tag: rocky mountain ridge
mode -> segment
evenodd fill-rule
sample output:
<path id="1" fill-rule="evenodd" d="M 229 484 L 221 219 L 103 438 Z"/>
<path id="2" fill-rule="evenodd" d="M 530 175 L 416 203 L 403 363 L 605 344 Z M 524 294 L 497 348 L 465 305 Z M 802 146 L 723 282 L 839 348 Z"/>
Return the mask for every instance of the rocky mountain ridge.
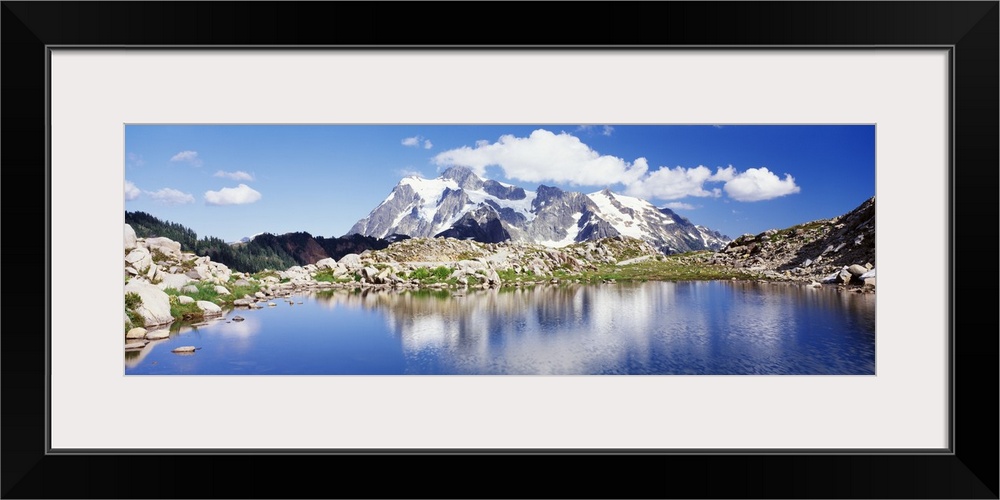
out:
<path id="1" fill-rule="evenodd" d="M 704 257 L 707 262 L 760 272 L 772 279 L 810 280 L 828 283 L 857 284 L 865 283 L 874 286 L 876 256 L 875 252 L 876 234 L 875 222 L 876 202 L 874 195 L 847 213 L 833 218 L 816 220 L 783 229 L 771 229 L 755 235 L 746 233 L 732 241 L 720 252 Z"/>
<path id="2" fill-rule="evenodd" d="M 395 233 L 415 237 L 449 237 L 492 243 L 505 241 L 535 243 L 551 247 L 560 247 L 579 242 L 617 236 L 631 237 L 646 241 L 663 254 L 720 249 L 731 240 L 724 235 L 693 223 L 666 208 L 658 208 L 647 201 L 614 193 L 607 189 L 595 193 L 585 194 L 542 185 L 536 191 L 479 177 L 466 167 L 451 167 L 434 180 L 411 175 L 401 180 L 383 202 L 353 226 L 348 233 L 383 238 Z"/>

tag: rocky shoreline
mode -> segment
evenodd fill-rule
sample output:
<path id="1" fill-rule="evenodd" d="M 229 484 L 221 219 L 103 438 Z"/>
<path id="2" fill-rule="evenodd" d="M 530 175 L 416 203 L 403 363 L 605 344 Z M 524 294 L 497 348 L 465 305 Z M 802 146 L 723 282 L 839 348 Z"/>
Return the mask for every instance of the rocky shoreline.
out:
<path id="1" fill-rule="evenodd" d="M 486 243 L 448 238 L 415 238 L 399 241 L 384 249 L 322 259 L 313 264 L 257 273 L 237 272 L 220 263 L 181 250 L 181 244 L 166 238 L 139 238 L 126 223 L 124 252 L 126 350 L 142 349 L 148 342 L 170 336 L 162 331 L 177 319 L 222 317 L 224 308 L 264 308 L 303 291 L 345 289 L 357 290 L 490 289 L 573 283 L 613 283 L 620 281 L 711 279 L 796 283 L 815 287 L 837 286 L 839 290 L 873 293 L 875 288 L 874 251 L 874 198 L 845 216 L 737 238 L 720 251 L 704 251 L 665 256 L 646 241 L 618 236 L 554 247 L 514 242 Z"/>

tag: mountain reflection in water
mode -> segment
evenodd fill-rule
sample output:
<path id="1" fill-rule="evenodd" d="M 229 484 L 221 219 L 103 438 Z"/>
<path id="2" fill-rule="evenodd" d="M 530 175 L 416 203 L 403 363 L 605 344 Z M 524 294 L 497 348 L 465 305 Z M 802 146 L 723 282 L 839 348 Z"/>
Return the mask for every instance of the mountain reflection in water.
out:
<path id="1" fill-rule="evenodd" d="M 634 284 L 549 286 L 464 291 L 461 297 L 450 291 L 326 291 L 303 296 L 301 305 L 227 312 L 247 318 L 242 322 L 217 321 L 198 328 L 177 332 L 146 353 L 127 353 L 126 373 L 277 374 L 513 374 L 536 375 L 634 374 L 875 374 L 875 296 L 793 285 L 738 282 L 651 282 Z M 184 359 L 169 352 L 175 345 L 197 345 L 204 348 Z"/>

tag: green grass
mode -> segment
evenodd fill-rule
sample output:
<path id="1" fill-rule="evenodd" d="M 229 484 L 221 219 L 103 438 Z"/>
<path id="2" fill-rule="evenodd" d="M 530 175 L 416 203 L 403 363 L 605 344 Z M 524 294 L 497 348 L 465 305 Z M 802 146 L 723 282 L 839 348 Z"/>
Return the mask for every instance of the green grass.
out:
<path id="1" fill-rule="evenodd" d="M 190 283 L 197 288 L 197 292 L 183 292 L 170 288 L 164 290 L 170 297 L 171 314 L 176 320 L 183 319 L 199 319 L 205 316 L 196 303 L 180 304 L 178 297 L 182 295 L 188 296 L 196 301 L 207 301 L 222 306 L 231 306 L 234 300 L 242 298 L 246 295 L 252 296 L 261 289 L 259 285 L 252 283 L 245 286 L 237 286 L 230 282 L 226 288 L 230 289 L 230 294 L 220 294 L 215 291 L 215 285 L 208 282 L 201 281 Z"/>
<path id="2" fill-rule="evenodd" d="M 125 293 L 125 311 L 128 321 L 125 326 L 126 331 L 133 327 L 140 326 L 144 326 L 144 321 L 140 314 L 139 314 L 134 310 L 143 304 L 139 294 L 132 292 Z"/>

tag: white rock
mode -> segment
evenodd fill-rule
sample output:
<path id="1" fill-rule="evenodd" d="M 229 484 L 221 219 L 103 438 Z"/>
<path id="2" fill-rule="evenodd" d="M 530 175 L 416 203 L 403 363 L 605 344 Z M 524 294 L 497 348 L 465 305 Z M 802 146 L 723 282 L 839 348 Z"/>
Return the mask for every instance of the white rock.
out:
<path id="1" fill-rule="evenodd" d="M 173 319 L 170 312 L 169 296 L 164 292 L 154 285 L 138 280 L 133 280 L 125 285 L 125 293 L 137 293 L 142 300 L 142 304 L 134 310 L 145 320 L 143 326 L 148 326 L 163 325 L 171 323 Z"/>
<path id="2" fill-rule="evenodd" d="M 194 285 L 189 284 L 183 287 L 178 291 L 180 291 L 184 293 L 197 293 L 199 292 L 198 288 Z"/>
<path id="3" fill-rule="evenodd" d="M 355 271 L 360 269 L 363 267 L 360 256 L 356 254 L 351 253 L 343 256 L 338 263 L 344 266 L 350 271 Z"/>
<path id="4" fill-rule="evenodd" d="M 124 238 L 125 236 L 124 249 L 129 250 L 133 249 L 137 247 L 137 240 L 136 235 L 133 229 L 129 224 L 124 224 Z"/>
<path id="5" fill-rule="evenodd" d="M 227 295 L 231 293 L 230 292 L 226 287 L 220 285 L 216 285 L 214 289 L 216 293 L 223 295 Z"/>
<path id="6" fill-rule="evenodd" d="M 149 251 L 141 247 L 137 247 L 129 252 L 125 257 L 125 262 L 137 270 L 143 271 L 152 265 L 152 259 Z"/>
<path id="7" fill-rule="evenodd" d="M 144 338 L 147 334 L 147 329 L 140 327 L 135 327 L 127 332 L 125 338 L 128 339 L 140 339 Z"/>
<path id="8" fill-rule="evenodd" d="M 158 237 L 154 238 L 149 238 L 145 239 L 146 246 L 149 251 L 158 250 L 165 255 L 169 257 L 180 257 L 181 253 L 181 244 L 166 237 Z"/>
<path id="9" fill-rule="evenodd" d="M 170 334 L 168 329 L 161 329 L 149 333 L 145 336 L 147 340 L 158 340 L 165 339 L 169 338 Z"/>
<path id="10" fill-rule="evenodd" d="M 316 267 L 319 269 L 330 268 L 328 269 L 333 269 L 337 266 L 337 261 L 332 258 L 327 258 L 319 260 L 316 264 Z"/>
<path id="11" fill-rule="evenodd" d="M 158 274 L 161 280 L 157 286 L 161 289 L 165 290 L 169 288 L 177 290 L 181 290 L 186 285 L 192 281 L 192 279 L 185 275 L 181 274 L 161 273 Z"/>
<path id="12" fill-rule="evenodd" d="M 178 302 L 181 304 L 187 304 L 194 303 L 195 301 L 192 297 L 181 295 L 182 296 L 178 296 Z"/>
<path id="13" fill-rule="evenodd" d="M 197 301 L 196 304 L 206 315 L 214 315 L 223 313 L 221 307 L 214 303 L 207 301 Z"/>
<path id="14" fill-rule="evenodd" d="M 141 349 L 146 346 L 146 342 L 144 341 L 137 341 L 139 342 L 126 343 L 124 346 L 126 350 L 130 350 Z"/>

